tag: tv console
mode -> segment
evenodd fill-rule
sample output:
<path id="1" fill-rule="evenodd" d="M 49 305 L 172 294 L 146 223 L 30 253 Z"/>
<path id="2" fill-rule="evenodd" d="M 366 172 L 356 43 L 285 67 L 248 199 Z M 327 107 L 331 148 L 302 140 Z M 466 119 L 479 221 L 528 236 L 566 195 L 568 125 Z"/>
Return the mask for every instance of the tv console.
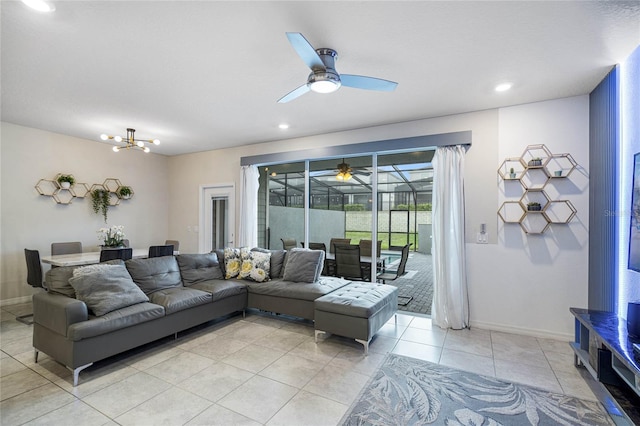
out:
<path id="1" fill-rule="evenodd" d="M 634 351 L 634 345 L 640 344 L 640 339 L 628 337 L 626 320 L 618 317 L 615 313 L 577 308 L 570 308 L 570 312 L 575 316 L 575 341 L 570 343 L 575 355 L 575 366 L 584 366 L 601 386 L 604 392 L 595 392 L 611 416 L 616 420 L 616 425 L 626 421 L 629 425 L 640 424 L 640 354 Z"/>

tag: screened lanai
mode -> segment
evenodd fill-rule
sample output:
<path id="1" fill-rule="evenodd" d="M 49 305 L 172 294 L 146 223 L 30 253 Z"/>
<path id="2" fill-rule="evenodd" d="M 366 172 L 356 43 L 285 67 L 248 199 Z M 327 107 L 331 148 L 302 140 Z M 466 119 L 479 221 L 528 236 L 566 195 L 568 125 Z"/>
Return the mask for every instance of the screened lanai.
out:
<path id="1" fill-rule="evenodd" d="M 299 248 L 305 243 L 324 243 L 329 250 L 332 238 L 349 239 L 351 244 L 359 244 L 360 240 L 372 240 L 375 229 L 385 267 L 391 269 L 399 264 L 402 246 L 410 244 L 410 253 L 406 273 L 392 283 L 400 288 L 401 302 L 400 309 L 426 314 L 430 313 L 432 288 L 431 267 L 431 203 L 433 176 L 431 162 L 434 150 L 376 155 L 364 155 L 260 166 L 259 215 L 259 245 L 279 250 L 283 245 L 282 240 L 294 240 Z M 305 242 L 305 194 L 308 194 L 308 234 Z M 307 183 L 306 178 L 307 169 L 309 178 Z"/>

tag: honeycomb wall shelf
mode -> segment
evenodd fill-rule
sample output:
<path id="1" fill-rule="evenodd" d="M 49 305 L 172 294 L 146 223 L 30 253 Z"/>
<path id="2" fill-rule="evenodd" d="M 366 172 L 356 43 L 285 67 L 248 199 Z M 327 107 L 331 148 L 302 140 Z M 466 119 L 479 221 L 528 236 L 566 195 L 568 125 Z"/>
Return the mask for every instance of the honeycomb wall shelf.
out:
<path id="1" fill-rule="evenodd" d="M 499 177 L 505 182 L 518 182 L 524 191 L 522 197 L 516 201 L 504 201 L 498 211 L 498 215 L 505 224 L 519 224 L 522 230 L 527 234 L 543 234 L 551 224 L 568 224 L 578 212 L 569 200 L 552 200 L 544 190 L 547 185 L 555 179 L 569 178 L 578 165 L 569 153 L 553 154 L 544 144 L 528 145 L 521 156 L 506 158 L 500 165 L 497 172 Z M 539 209 L 532 210 L 528 207 L 529 203 L 540 203 Z"/>
<path id="2" fill-rule="evenodd" d="M 115 206 L 119 204 L 121 200 L 128 200 L 132 198 L 133 194 L 131 187 L 127 187 L 131 190 L 131 195 L 127 197 L 122 197 L 118 195 L 118 190 L 124 186 L 119 179 L 113 178 L 108 178 L 101 184 L 94 184 L 90 186 L 86 183 L 77 182 L 69 187 L 63 188 L 58 182 L 58 178 L 63 174 L 59 173 L 52 179 L 41 179 L 36 183 L 35 188 L 39 195 L 51 197 L 56 203 L 66 205 L 71 204 L 75 198 L 86 198 L 94 189 L 101 189 L 109 192 L 110 198 L 110 205 Z"/>

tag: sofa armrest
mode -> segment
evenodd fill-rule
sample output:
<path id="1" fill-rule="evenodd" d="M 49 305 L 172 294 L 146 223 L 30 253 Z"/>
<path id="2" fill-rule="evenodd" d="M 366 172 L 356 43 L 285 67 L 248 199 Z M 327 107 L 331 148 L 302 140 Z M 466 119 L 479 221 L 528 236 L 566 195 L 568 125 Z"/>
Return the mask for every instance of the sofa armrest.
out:
<path id="1" fill-rule="evenodd" d="M 33 297 L 33 304 L 34 322 L 55 332 L 66 337 L 68 328 L 72 324 L 79 322 L 88 320 L 88 310 L 85 302 L 65 296 L 46 292 L 48 293 L 36 293 Z"/>

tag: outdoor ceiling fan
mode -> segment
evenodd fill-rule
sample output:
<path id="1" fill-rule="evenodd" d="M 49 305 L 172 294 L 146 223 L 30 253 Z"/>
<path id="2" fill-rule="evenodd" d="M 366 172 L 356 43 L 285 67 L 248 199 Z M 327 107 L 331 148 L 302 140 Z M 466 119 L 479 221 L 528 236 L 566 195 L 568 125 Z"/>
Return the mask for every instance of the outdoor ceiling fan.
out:
<path id="1" fill-rule="evenodd" d="M 295 89 L 278 100 L 278 103 L 285 103 L 295 99 L 311 90 L 318 93 L 331 93 L 344 86 L 368 90 L 393 91 L 398 83 L 391 81 L 372 77 L 347 74 L 339 74 L 335 69 L 335 62 L 338 53 L 333 49 L 325 48 L 315 49 L 300 32 L 287 32 L 286 34 L 291 44 L 301 58 L 312 71 L 309 75 L 305 84 Z"/>

